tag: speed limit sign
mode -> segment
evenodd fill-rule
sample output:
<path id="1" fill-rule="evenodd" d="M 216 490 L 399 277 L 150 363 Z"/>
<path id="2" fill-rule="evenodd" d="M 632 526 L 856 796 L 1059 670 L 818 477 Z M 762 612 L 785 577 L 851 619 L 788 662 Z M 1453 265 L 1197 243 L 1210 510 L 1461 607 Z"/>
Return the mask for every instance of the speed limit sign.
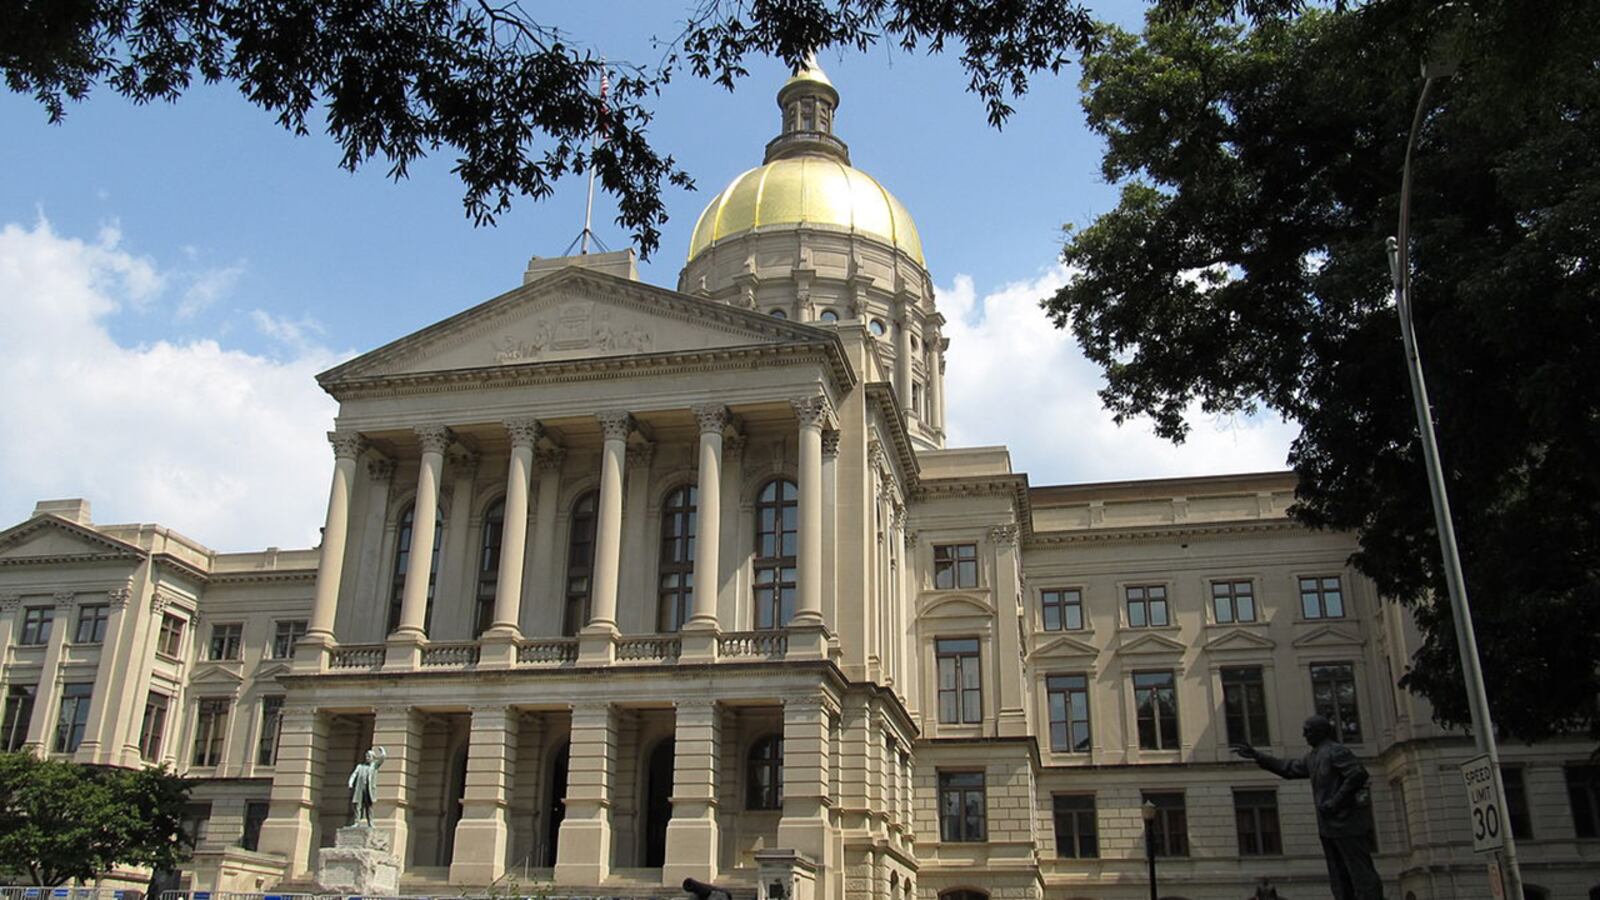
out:
<path id="1" fill-rule="evenodd" d="M 1504 830 L 1508 825 L 1502 806 L 1502 792 L 1499 775 L 1486 754 L 1462 764 L 1460 769 L 1463 776 L 1471 810 L 1470 825 L 1474 852 L 1486 852 L 1501 849 L 1504 845 Z"/>

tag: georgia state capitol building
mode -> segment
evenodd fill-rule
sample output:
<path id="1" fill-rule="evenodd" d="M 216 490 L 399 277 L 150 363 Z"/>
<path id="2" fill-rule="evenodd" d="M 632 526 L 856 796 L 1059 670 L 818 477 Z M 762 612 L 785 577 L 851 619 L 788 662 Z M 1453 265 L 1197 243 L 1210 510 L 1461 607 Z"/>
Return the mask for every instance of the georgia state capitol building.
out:
<path id="1" fill-rule="evenodd" d="M 1353 535 L 1307 531 L 1285 517 L 1296 483 L 1288 473 L 1036 487 L 1000 447 L 946 447 L 943 324 L 912 216 L 878 181 L 854 167 L 833 127 L 840 94 L 814 67 L 781 86 L 782 127 L 759 166 L 735 178 L 701 214 L 676 291 L 638 282 L 630 252 L 531 261 L 518 287 L 319 375 L 340 408 L 330 437 L 335 466 L 320 547 L 222 554 L 158 524 L 99 525 L 84 500 L 42 501 L 31 518 L 0 533 L 0 747 L 106 766 L 168 765 L 198 781 L 188 819 L 200 842 L 180 881 L 194 890 L 303 890 L 350 810 L 345 778 L 370 745 L 387 749 L 372 815 L 402 858 L 401 893 L 526 892 L 672 897 L 686 875 L 748 891 L 775 878 L 818 900 L 1146 897 L 1143 804 L 1150 801 L 1164 897 L 1238 900 L 1265 876 L 1287 897 L 1327 895 L 1309 790 L 1229 757 L 1230 740 L 1297 755 L 1303 717 L 1326 714 L 1372 773 L 1376 853 L 1391 898 L 1487 897 L 1483 863 L 1472 855 L 1457 763 L 1474 754 L 1469 739 L 1434 726 L 1426 703 L 1394 686 L 1421 638 L 1409 616 L 1348 565 Z M 1506 748 L 1508 798 L 1526 879 L 1542 897 L 1600 898 L 1600 770 L 1578 741 Z"/>

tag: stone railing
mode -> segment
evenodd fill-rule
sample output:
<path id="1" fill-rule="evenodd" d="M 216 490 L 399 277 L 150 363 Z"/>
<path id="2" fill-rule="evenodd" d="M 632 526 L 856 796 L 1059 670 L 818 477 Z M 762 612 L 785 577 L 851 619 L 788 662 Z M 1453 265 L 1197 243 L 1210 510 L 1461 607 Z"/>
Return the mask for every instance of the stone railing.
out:
<path id="1" fill-rule="evenodd" d="M 329 668 L 333 670 L 372 670 L 381 668 L 385 660 L 385 644 L 365 644 L 363 645 L 338 645 L 332 650 Z"/>
<path id="2" fill-rule="evenodd" d="M 679 657 L 681 650 L 681 639 L 674 636 L 648 636 L 635 638 L 629 637 L 620 638 L 616 644 L 616 660 L 621 661 L 646 662 L 673 662 Z"/>
<path id="3" fill-rule="evenodd" d="M 781 659 L 786 656 L 788 647 L 788 633 L 784 630 L 762 630 L 756 631 L 724 633 L 718 636 L 718 645 L 717 654 L 719 658 L 775 659 Z"/>
<path id="4" fill-rule="evenodd" d="M 578 655 L 578 643 L 576 638 L 548 638 L 522 641 L 518 648 L 517 655 L 517 663 L 526 665 L 559 666 L 574 663 Z"/>
<path id="5" fill-rule="evenodd" d="M 435 643 L 424 646 L 421 655 L 421 667 L 426 668 L 465 668 L 478 664 L 480 651 L 478 643 L 474 641 L 463 642 Z"/>

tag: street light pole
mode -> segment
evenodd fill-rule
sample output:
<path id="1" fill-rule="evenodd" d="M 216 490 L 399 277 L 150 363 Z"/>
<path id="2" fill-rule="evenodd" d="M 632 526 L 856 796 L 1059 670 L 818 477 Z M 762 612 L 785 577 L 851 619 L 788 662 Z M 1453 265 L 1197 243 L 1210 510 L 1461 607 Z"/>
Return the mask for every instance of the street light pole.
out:
<path id="1" fill-rule="evenodd" d="M 1402 174 L 1398 236 L 1387 239 L 1387 247 L 1400 327 L 1443 561 L 1461 665 L 1468 697 L 1472 729 L 1479 754 L 1487 755 L 1493 771 L 1499 809 L 1506 810 L 1499 756 L 1481 666 L 1437 442 L 1416 338 L 1409 287 L 1409 223 L 1413 149 L 1427 108 L 1427 98 L 1434 81 L 1453 75 L 1454 63 L 1424 63 L 1424 80 L 1408 138 Z M 1513 835 L 1509 826 L 1503 828 L 1502 871 L 1508 900 L 1522 900 L 1524 895 Z"/>
<path id="2" fill-rule="evenodd" d="M 1151 800 L 1146 800 L 1141 807 L 1141 813 L 1145 827 L 1145 847 L 1148 872 L 1149 896 L 1150 900 L 1159 900 L 1156 873 L 1156 865 L 1154 839 L 1154 822 L 1157 811 L 1156 805 Z"/>

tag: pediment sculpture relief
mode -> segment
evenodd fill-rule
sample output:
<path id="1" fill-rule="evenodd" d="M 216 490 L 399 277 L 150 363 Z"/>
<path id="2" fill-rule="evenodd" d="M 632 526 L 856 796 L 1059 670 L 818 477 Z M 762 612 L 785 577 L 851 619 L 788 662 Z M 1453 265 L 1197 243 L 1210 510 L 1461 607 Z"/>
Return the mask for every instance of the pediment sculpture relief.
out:
<path id="1" fill-rule="evenodd" d="M 610 309 L 594 310 L 595 304 L 588 302 L 564 303 L 550 315 L 522 324 L 516 334 L 503 335 L 492 343 L 495 363 L 502 365 L 543 360 L 555 355 L 607 353 L 648 353 L 653 349 L 654 339 L 649 331 L 630 323 L 612 323 Z"/>

